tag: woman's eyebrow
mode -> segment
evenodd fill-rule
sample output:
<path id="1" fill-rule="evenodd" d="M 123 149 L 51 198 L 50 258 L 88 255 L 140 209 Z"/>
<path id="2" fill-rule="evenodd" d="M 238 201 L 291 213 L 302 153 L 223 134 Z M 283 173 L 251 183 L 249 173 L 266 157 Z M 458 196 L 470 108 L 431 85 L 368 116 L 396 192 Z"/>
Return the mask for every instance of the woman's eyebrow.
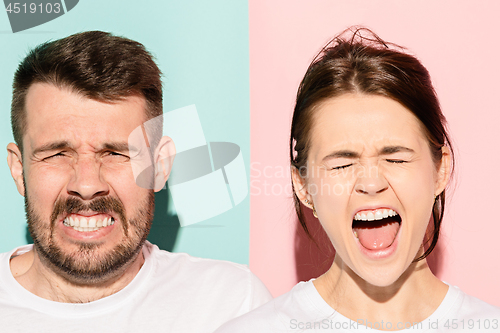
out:
<path id="1" fill-rule="evenodd" d="M 361 157 L 359 156 L 361 155 L 357 152 L 349 150 L 340 150 L 332 152 L 323 158 L 323 161 L 326 161 L 330 159 L 339 158 L 352 158 L 352 159 Z M 379 150 L 379 155 L 388 155 L 400 152 L 406 152 L 412 153 L 416 152 L 412 149 L 407 147 L 401 146 L 386 146 Z"/>
<path id="2" fill-rule="evenodd" d="M 324 157 L 323 160 L 324 161 L 335 158 L 357 158 L 360 156 L 359 153 L 353 151 L 347 150 L 339 150 L 331 153 Z"/>
<path id="3" fill-rule="evenodd" d="M 405 152 L 414 153 L 416 152 L 412 149 L 407 147 L 401 146 L 386 146 L 379 151 L 379 155 L 387 155 L 396 153 L 401 152 Z"/>

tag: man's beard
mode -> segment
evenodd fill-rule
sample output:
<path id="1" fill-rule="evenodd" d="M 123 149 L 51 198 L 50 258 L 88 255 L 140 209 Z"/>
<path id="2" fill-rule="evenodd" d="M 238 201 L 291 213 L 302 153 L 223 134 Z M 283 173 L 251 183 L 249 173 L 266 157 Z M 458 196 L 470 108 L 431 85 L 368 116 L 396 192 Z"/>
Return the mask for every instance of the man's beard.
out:
<path id="1" fill-rule="evenodd" d="M 51 268 L 71 282 L 78 284 L 93 284 L 105 281 L 119 273 L 127 264 L 134 260 L 141 249 L 149 233 L 154 213 L 154 191 L 149 191 L 147 197 L 139 208 L 135 216 L 127 220 L 125 216 L 125 208 L 121 201 L 110 196 L 96 198 L 90 202 L 86 202 L 77 197 L 70 197 L 66 199 L 59 199 L 54 206 L 50 219 L 50 227 L 41 219 L 30 202 L 28 193 L 25 188 L 25 208 L 29 231 L 34 243 L 34 247 L 41 260 L 49 264 Z M 97 213 L 108 213 L 113 212 L 119 216 L 125 238 L 112 249 L 104 253 L 99 253 L 100 243 L 78 242 L 79 250 L 69 252 L 60 247 L 54 239 L 54 233 L 57 219 L 64 213 L 70 214 L 91 211 Z"/>

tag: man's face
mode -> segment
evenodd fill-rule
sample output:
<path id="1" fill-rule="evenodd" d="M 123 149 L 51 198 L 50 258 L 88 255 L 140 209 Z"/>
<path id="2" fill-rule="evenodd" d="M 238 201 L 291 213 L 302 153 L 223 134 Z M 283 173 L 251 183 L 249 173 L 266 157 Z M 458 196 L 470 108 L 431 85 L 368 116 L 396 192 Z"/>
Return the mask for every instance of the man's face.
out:
<path id="1" fill-rule="evenodd" d="M 128 135 L 145 121 L 145 99 L 134 95 L 109 104 L 89 99 L 66 88 L 58 88 L 49 84 L 36 83 L 30 87 L 26 98 L 27 126 L 24 136 L 23 169 L 26 209 L 29 227 L 37 252 L 42 260 L 51 264 L 52 268 L 79 283 L 90 283 L 104 280 L 116 274 L 136 257 L 149 231 L 154 209 L 154 192 L 136 185 L 131 167 L 131 159 L 140 152 L 128 150 Z"/>

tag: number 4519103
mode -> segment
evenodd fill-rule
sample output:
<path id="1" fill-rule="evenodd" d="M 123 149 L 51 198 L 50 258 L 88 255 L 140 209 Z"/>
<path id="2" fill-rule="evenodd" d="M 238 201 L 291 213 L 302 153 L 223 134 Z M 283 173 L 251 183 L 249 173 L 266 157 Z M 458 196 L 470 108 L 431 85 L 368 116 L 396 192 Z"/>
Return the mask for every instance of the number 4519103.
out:
<path id="1" fill-rule="evenodd" d="M 28 3 L 9 3 L 6 8 L 6 10 L 9 14 L 12 13 L 16 14 L 21 13 L 29 13 L 33 14 L 38 13 L 53 13 L 57 14 L 61 12 L 61 4 L 57 3 L 51 4 L 51 3 L 41 4 L 43 3 L 38 4 L 32 3 L 26 4 Z"/>

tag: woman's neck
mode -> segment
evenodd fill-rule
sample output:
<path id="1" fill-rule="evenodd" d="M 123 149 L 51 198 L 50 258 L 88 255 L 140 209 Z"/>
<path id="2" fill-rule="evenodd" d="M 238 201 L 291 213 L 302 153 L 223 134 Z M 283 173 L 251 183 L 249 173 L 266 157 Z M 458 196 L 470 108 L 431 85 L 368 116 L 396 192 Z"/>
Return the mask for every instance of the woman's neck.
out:
<path id="1" fill-rule="evenodd" d="M 400 327 L 406 327 L 411 324 L 423 321 L 437 309 L 443 300 L 448 290 L 448 286 L 435 277 L 424 260 L 411 264 L 401 277 L 389 286 L 381 287 L 370 284 L 357 275 L 336 255 L 333 265 L 326 273 L 314 281 L 314 285 L 324 300 L 338 312 L 348 318 L 361 324 L 371 323 L 373 328 L 388 330 L 391 326 L 393 331 Z"/>

